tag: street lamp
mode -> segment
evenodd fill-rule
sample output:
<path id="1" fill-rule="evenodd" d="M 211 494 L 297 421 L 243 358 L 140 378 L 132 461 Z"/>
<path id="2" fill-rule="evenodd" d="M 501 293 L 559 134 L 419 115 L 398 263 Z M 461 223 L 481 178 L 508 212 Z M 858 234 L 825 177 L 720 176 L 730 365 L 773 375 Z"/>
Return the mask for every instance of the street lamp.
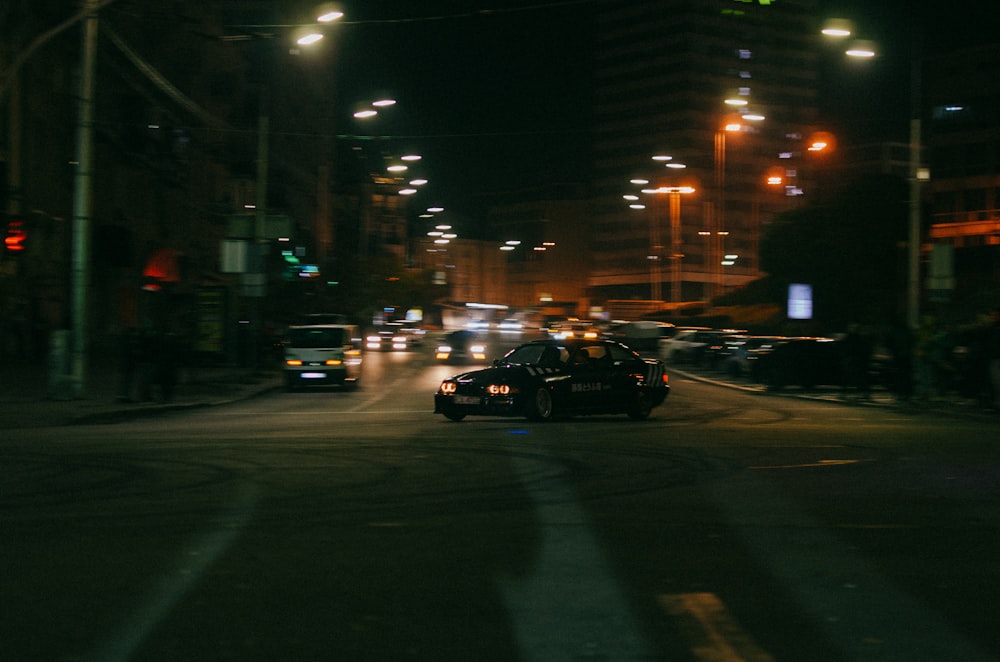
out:
<path id="1" fill-rule="evenodd" d="M 253 271 L 243 275 L 245 291 L 253 300 L 251 325 L 254 336 L 261 331 L 263 321 L 261 313 L 260 298 L 264 296 L 267 284 L 266 259 L 265 248 L 267 237 L 269 166 L 270 108 L 269 90 L 271 62 L 270 57 L 265 57 L 263 65 L 266 70 L 260 81 L 259 90 L 257 148 L 256 188 L 252 266 Z M 311 45 L 322 39 L 322 34 L 310 33 L 296 39 L 298 45 Z M 343 13 L 326 11 L 318 20 L 322 22 L 331 22 L 342 17 Z M 256 368 L 257 358 L 256 351 L 251 351 L 249 357 L 251 366 Z"/>
<path id="2" fill-rule="evenodd" d="M 643 193 L 648 194 L 667 195 L 669 199 L 669 213 L 671 229 L 671 251 L 670 255 L 671 265 L 671 302 L 678 305 L 682 299 L 682 261 L 683 257 L 682 246 L 680 210 L 680 203 L 681 195 L 694 193 L 695 189 L 690 186 L 660 186 L 654 189 L 643 189 Z"/>
<path id="3" fill-rule="evenodd" d="M 695 189 L 689 186 L 678 186 L 662 185 L 650 188 L 648 179 L 636 178 L 629 182 L 643 187 L 640 192 L 649 195 L 669 195 L 669 211 L 671 226 L 671 303 L 680 303 L 682 296 L 682 242 L 680 220 L 680 195 L 693 193 Z M 659 224 L 659 215 L 654 212 L 650 217 L 650 239 L 651 253 L 647 255 L 650 265 L 650 298 L 654 301 L 662 301 L 661 249 Z M 651 157 L 654 162 L 663 163 L 667 168 L 678 170 L 686 168 L 685 164 L 675 161 L 672 156 L 658 154 Z M 622 197 L 628 202 L 630 208 L 639 210 L 647 208 L 638 195 L 627 194 Z"/>
<path id="4" fill-rule="evenodd" d="M 921 130 L 920 107 L 921 84 L 920 63 L 917 50 L 917 35 L 915 27 L 911 27 L 913 46 L 910 57 L 909 142 L 908 165 L 908 264 L 906 308 L 907 312 L 907 323 L 912 333 L 916 334 L 920 324 L 920 253 L 921 231 L 920 200 L 920 183 L 928 178 L 927 172 L 920 167 L 921 147 Z M 840 39 L 853 35 L 849 23 L 841 19 L 834 19 L 838 23 L 825 25 L 821 32 L 826 36 Z M 855 42 L 844 53 L 850 57 L 873 58 L 876 54 L 871 42 Z"/>

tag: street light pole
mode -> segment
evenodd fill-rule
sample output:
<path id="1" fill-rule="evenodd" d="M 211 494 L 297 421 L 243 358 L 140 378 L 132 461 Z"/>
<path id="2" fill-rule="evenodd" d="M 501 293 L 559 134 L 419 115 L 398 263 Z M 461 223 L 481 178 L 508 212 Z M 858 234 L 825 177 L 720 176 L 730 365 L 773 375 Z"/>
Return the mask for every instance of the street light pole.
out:
<path id="1" fill-rule="evenodd" d="M 89 274 L 89 253 L 93 156 L 94 104 L 98 26 L 97 6 L 99 0 L 85 0 L 84 5 L 86 16 L 83 23 L 81 50 L 81 76 L 77 131 L 76 170 L 74 180 L 73 216 L 72 289 L 72 323 L 70 381 L 70 397 L 81 398 L 84 386 L 87 356 L 87 301 Z"/>
<path id="2" fill-rule="evenodd" d="M 908 191 L 908 285 L 907 297 L 908 325 L 912 332 L 916 333 L 920 324 L 920 260 L 921 238 L 920 189 L 921 128 L 920 109 L 921 81 L 920 62 L 918 54 L 917 30 L 913 27 L 913 51 L 911 55 L 910 105 Z"/>
<path id="3" fill-rule="evenodd" d="M 906 320 L 909 330 L 915 334 L 920 327 L 920 274 L 921 234 L 920 182 L 927 177 L 920 167 L 921 153 L 921 63 L 920 59 L 921 43 L 919 28 L 915 22 L 910 27 L 911 32 L 909 122 L 908 177 L 908 214 Z M 851 36 L 849 22 L 837 19 L 837 25 L 827 25 L 821 32 L 829 37 L 842 38 Z M 869 45 L 864 48 L 852 47 L 845 52 L 849 57 L 875 58 L 876 52 Z"/>
<path id="4" fill-rule="evenodd" d="M 676 304 L 681 302 L 682 294 L 682 262 L 683 257 L 682 246 L 680 208 L 681 194 L 695 193 L 695 188 L 688 186 L 658 186 L 660 187 L 641 190 L 644 194 L 668 195 L 669 213 L 671 232 L 671 302 Z M 652 223 L 658 226 L 659 215 L 654 212 Z M 659 270 L 657 266 L 657 285 L 659 277 Z M 659 238 L 658 230 L 655 236 L 657 242 Z M 659 252 L 655 257 L 659 258 Z"/>

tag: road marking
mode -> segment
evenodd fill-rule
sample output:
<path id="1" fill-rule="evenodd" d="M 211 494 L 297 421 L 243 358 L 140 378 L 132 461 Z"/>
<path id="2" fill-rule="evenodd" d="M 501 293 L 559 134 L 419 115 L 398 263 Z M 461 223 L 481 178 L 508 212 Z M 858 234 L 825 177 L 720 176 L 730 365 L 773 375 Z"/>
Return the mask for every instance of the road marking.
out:
<path id="1" fill-rule="evenodd" d="M 729 519 L 728 525 L 748 554 L 773 576 L 781 592 L 796 603 L 801 612 L 813 622 L 845 659 L 908 662 L 915 660 L 961 660 L 965 662 L 996 660 L 992 656 L 952 627 L 941 612 L 900 590 L 889 581 L 856 550 L 763 480 L 761 472 L 748 472 L 723 480 L 710 482 L 703 486 L 705 494 Z"/>
<path id="2" fill-rule="evenodd" d="M 712 593 L 688 593 L 659 596 L 659 601 L 676 623 L 679 630 L 688 637 L 691 646 L 690 651 L 699 660 L 706 662 L 773 662 L 774 658 L 755 643 L 730 614 L 720 599 Z"/>
<path id="3" fill-rule="evenodd" d="M 258 485 L 254 483 L 244 483 L 241 490 L 219 517 L 219 526 L 205 534 L 189 547 L 178 564 L 140 604 L 136 605 L 117 631 L 84 659 L 95 662 L 128 662 L 150 634 L 198 584 L 205 573 L 228 548 L 252 517 L 258 498 Z"/>
<path id="4" fill-rule="evenodd" d="M 641 660 L 654 659 L 631 613 L 631 609 L 593 536 L 590 521 L 576 502 L 573 493 L 559 475 L 543 481 L 537 479 L 537 463 L 520 455 L 513 455 L 510 461 L 522 480 L 523 488 L 534 501 L 539 537 L 535 564 L 522 575 L 497 578 L 498 590 L 503 598 L 519 643 L 521 658 L 527 662 L 584 659 L 619 660 Z"/>
<path id="5" fill-rule="evenodd" d="M 850 459 L 829 459 L 808 463 L 803 463 L 784 465 L 754 466 L 748 467 L 750 469 L 759 470 L 782 469 L 806 468 L 817 467 L 827 467 L 848 465 L 855 464 L 862 462 L 869 462 L 874 460 Z"/>

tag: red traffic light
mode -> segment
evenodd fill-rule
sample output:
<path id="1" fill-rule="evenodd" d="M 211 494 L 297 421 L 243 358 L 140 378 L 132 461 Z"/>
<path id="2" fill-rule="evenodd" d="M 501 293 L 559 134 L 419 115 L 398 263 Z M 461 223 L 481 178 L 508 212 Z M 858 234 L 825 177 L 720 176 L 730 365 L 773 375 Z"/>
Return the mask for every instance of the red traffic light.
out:
<path id="1" fill-rule="evenodd" d="M 4 237 L 5 248 L 8 253 L 16 254 L 23 253 L 25 249 L 27 235 L 24 226 L 24 220 L 9 220 L 7 224 L 5 238 Z"/>

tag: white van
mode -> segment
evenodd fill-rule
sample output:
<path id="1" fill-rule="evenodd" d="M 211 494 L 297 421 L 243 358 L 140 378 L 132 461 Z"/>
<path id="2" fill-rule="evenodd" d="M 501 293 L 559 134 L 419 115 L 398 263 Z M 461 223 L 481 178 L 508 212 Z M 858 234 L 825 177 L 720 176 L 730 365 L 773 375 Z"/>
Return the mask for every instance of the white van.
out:
<path id="1" fill-rule="evenodd" d="M 331 324 L 289 326 L 284 345 L 284 369 L 286 390 L 291 391 L 301 387 L 339 385 L 355 388 L 361 376 L 362 358 L 361 347 L 362 337 L 359 328 L 353 325 Z"/>

